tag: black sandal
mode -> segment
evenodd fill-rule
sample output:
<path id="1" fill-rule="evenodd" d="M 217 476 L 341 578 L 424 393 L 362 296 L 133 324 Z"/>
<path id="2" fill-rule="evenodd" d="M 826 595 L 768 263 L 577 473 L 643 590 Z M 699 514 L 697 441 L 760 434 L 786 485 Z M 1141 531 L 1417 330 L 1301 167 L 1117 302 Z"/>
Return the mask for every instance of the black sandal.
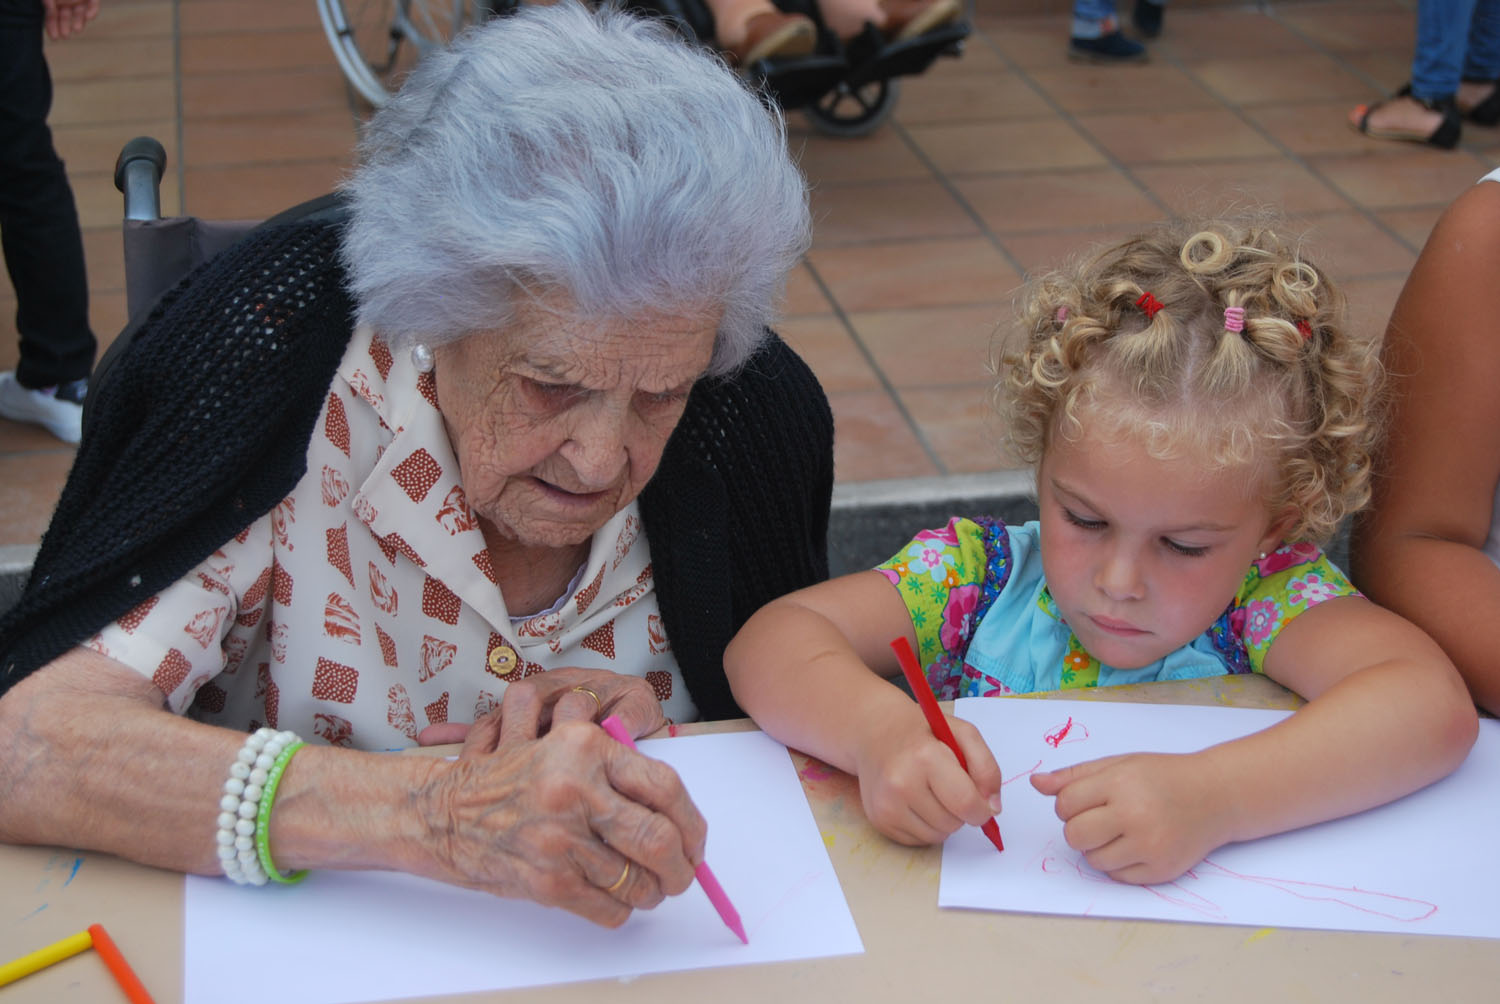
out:
<path id="1" fill-rule="evenodd" d="M 1372 138 L 1424 143 L 1443 149 L 1453 149 L 1458 145 L 1462 130 L 1462 116 L 1457 107 L 1452 96 L 1429 100 L 1416 97 L 1411 92 L 1410 84 L 1406 84 L 1392 98 L 1409 98 L 1427 109 L 1442 114 L 1442 119 L 1436 129 L 1426 135 L 1394 130 L 1371 128 L 1369 123 L 1370 115 L 1385 102 L 1379 102 L 1365 107 L 1355 128 L 1361 133 Z"/>
<path id="2" fill-rule="evenodd" d="M 1476 105 L 1468 111 L 1467 117 L 1477 124 L 1490 127 L 1500 124 L 1500 80 L 1464 77 L 1464 82 L 1471 83 L 1488 83 L 1494 85 L 1491 93 L 1485 100 Z"/>

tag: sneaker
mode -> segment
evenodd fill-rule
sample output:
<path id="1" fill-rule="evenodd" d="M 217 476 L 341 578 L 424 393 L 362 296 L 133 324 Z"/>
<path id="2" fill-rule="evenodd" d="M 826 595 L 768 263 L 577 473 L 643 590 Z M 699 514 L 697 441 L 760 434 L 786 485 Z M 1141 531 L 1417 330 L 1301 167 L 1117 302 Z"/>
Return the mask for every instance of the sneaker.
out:
<path id="1" fill-rule="evenodd" d="M 1154 39 L 1160 36 L 1163 24 L 1164 8 L 1163 3 L 1158 0 L 1136 0 L 1133 15 L 1133 23 L 1137 32 L 1144 38 Z"/>
<path id="2" fill-rule="evenodd" d="M 1145 47 L 1117 30 L 1096 38 L 1071 37 L 1068 57 L 1078 62 L 1111 63 L 1145 62 L 1148 58 Z"/>
<path id="3" fill-rule="evenodd" d="M 81 379 L 57 386 L 37 389 L 25 388 L 17 382 L 14 371 L 0 372 L 0 416 L 18 422 L 41 425 L 62 441 L 72 444 L 78 443 L 81 437 L 82 404 L 87 392 L 87 379 Z"/>

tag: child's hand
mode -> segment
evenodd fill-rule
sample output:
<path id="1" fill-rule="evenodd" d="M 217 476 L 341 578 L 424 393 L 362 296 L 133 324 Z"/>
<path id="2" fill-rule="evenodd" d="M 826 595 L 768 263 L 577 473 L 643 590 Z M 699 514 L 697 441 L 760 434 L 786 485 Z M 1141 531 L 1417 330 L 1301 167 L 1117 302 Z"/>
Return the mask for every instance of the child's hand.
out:
<path id="1" fill-rule="evenodd" d="M 1045 795 L 1056 795 L 1055 812 L 1065 822 L 1064 835 L 1069 846 L 1083 853 L 1089 865 L 1117 880 L 1137 884 L 1165 882 L 1177 878 L 1229 839 L 1231 820 L 1223 788 L 1193 755 L 1134 754 L 1104 758 L 1032 776 L 1033 788 Z"/>
<path id="2" fill-rule="evenodd" d="M 979 733 L 970 723 L 949 716 L 948 721 L 970 766 L 967 774 L 950 749 L 934 737 L 914 705 L 898 724 L 883 723 L 867 730 L 868 741 L 856 754 L 856 768 L 865 815 L 880 832 L 901 843 L 912 845 L 938 844 L 963 824 L 980 825 L 1000 811 L 1001 772 Z"/>

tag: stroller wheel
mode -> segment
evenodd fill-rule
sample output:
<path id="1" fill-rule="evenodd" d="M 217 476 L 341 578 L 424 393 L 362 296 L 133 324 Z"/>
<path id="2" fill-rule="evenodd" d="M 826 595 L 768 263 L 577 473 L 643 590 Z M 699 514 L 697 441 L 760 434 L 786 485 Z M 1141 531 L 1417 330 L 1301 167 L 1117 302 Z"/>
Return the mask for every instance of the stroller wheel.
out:
<path id="1" fill-rule="evenodd" d="M 816 130 L 829 135 L 854 138 L 867 135 L 879 127 L 892 113 L 899 92 L 898 83 L 894 78 L 885 78 L 854 86 L 841 82 L 804 109 L 804 113 Z"/>

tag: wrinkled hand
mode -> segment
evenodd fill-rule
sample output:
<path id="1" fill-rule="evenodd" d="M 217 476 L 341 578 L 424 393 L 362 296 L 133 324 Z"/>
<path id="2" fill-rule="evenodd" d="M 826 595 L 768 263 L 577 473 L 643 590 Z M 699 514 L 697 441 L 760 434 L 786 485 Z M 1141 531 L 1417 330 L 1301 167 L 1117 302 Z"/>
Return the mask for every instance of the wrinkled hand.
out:
<path id="1" fill-rule="evenodd" d="M 99 8 L 99 0 L 44 0 L 44 29 L 48 39 L 57 40 L 69 38 L 83 31 L 87 23 L 97 15 Z"/>
<path id="2" fill-rule="evenodd" d="M 1121 882 L 1150 884 L 1174 880 L 1228 840 L 1229 817 L 1221 800 L 1225 793 L 1195 755 L 1133 754 L 1093 760 L 1058 770 L 1033 774 L 1030 782 L 1043 795 L 1056 796 L 1055 812 L 1064 823 L 1064 836 L 1069 846 L 1083 853 L 1088 865 Z"/>
<path id="3" fill-rule="evenodd" d="M 432 779 L 416 796 L 427 830 L 418 852 L 427 866 L 412 869 L 446 882 L 563 908 L 609 928 L 623 924 L 633 909 L 647 909 L 688 888 L 705 850 L 706 824 L 671 768 L 625 747 L 594 726 L 553 717 L 553 726 L 537 739 L 543 703 L 533 688 L 525 688 L 513 703 L 507 691 L 505 712 L 487 717 L 473 731 L 459 760 L 435 764 Z M 498 722 L 491 742 L 489 721 Z"/>
<path id="4" fill-rule="evenodd" d="M 616 715 L 634 738 L 646 735 L 666 725 L 666 719 L 650 685 L 643 678 L 594 669 L 560 668 L 534 675 L 507 685 L 500 708 L 471 725 L 460 723 L 446 723 L 426 727 L 417 737 L 420 746 L 464 742 L 464 754 L 493 752 L 505 719 L 523 716 L 535 730 L 529 738 L 537 738 L 566 721 L 601 721 L 610 714 Z M 598 702 L 590 694 L 574 688 L 583 688 L 597 696 Z"/>
<path id="5" fill-rule="evenodd" d="M 915 704 L 899 723 L 869 728 L 866 743 L 856 754 L 856 767 L 865 814 L 878 831 L 903 844 L 916 845 L 939 843 L 964 824 L 981 825 L 1000 810 L 1001 773 L 992 754 L 976 729 L 966 721 L 949 716 L 949 723 L 970 767 L 967 774 L 951 750 L 933 736 Z"/>

